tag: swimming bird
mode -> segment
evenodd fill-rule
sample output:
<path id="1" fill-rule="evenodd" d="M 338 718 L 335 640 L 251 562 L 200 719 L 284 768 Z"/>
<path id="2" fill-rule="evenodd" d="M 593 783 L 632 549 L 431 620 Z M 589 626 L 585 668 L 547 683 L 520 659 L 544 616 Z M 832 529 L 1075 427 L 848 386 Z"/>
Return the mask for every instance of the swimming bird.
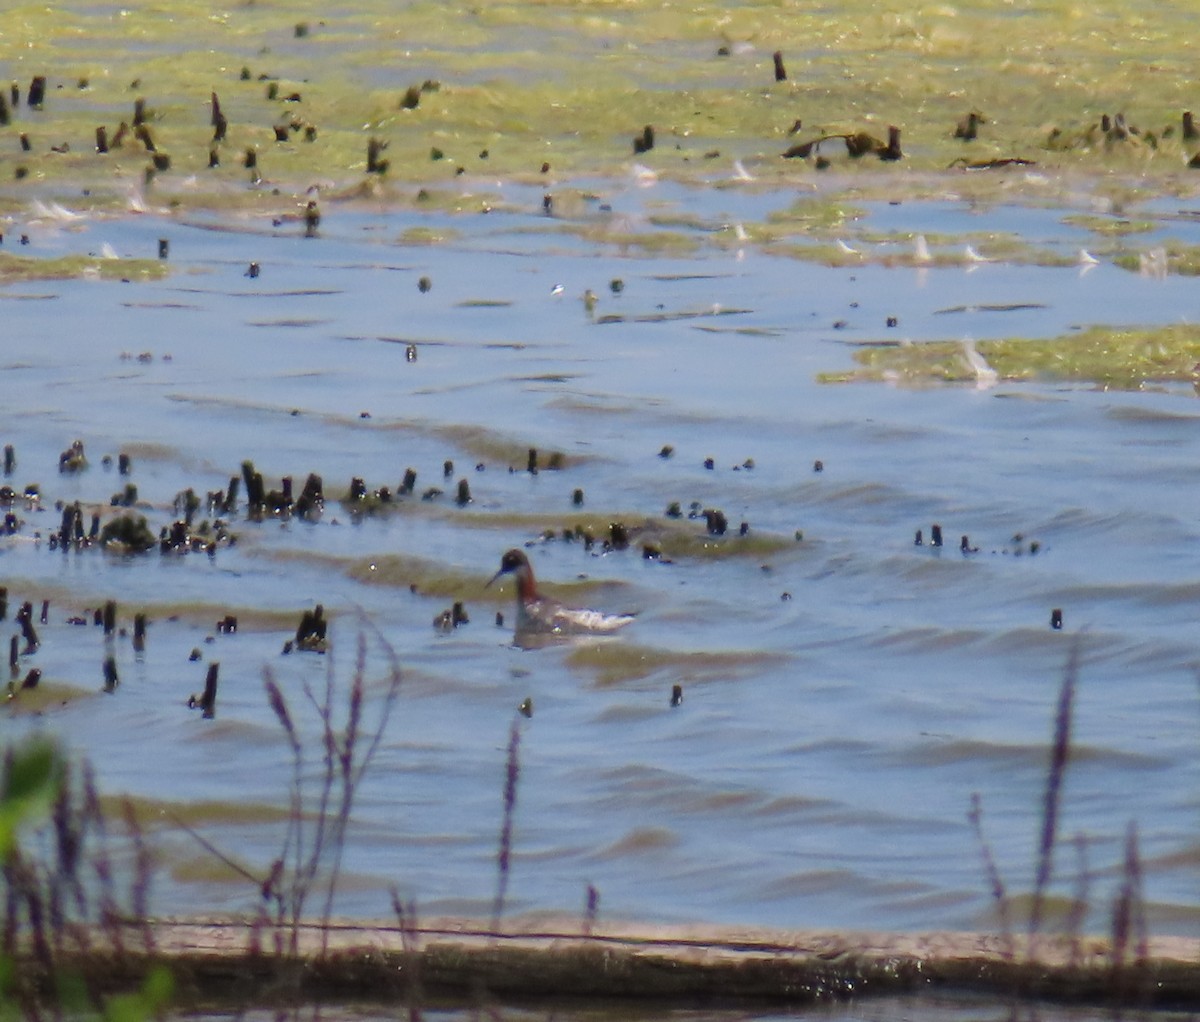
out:
<path id="1" fill-rule="evenodd" d="M 521 633 L 536 633 L 560 635 L 611 634 L 633 621 L 633 615 L 608 615 L 594 610 L 569 608 L 554 600 L 539 595 L 532 567 L 526 554 L 518 549 L 510 549 L 503 555 L 499 569 L 486 585 L 490 586 L 507 573 L 514 575 L 517 583 L 517 611 L 516 632 Z"/>

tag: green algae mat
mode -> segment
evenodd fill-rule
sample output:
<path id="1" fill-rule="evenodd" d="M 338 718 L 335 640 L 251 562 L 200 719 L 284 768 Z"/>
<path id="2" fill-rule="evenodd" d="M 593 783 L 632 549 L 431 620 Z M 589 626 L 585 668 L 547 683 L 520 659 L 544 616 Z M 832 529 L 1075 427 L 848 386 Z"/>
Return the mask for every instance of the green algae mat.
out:
<path id="1" fill-rule="evenodd" d="M 236 203 L 322 181 L 348 188 L 448 181 L 463 171 L 497 176 L 610 173 L 637 157 L 659 173 L 698 178 L 738 158 L 768 180 L 806 179 L 845 149 L 838 136 L 885 138 L 892 124 L 902 131 L 903 166 L 881 163 L 870 145 L 848 165 L 863 188 L 913 186 L 912 172 L 1020 161 L 1138 179 L 1180 174 L 1200 144 L 1185 137 L 1181 116 L 1194 99 L 1192 55 L 1180 43 L 1193 29 L 1193 5 L 1168 2 L 1137 10 L 1115 0 L 1092 3 L 919 4 L 857 0 L 835 6 L 790 2 L 724 4 L 603 0 L 471 4 L 366 0 L 349 6 L 264 2 L 160 4 L 134 1 L 127 4 L 17 5 L 0 23 L 0 72 L 12 81 L 0 119 L 0 181 L 67 189 L 89 187 L 96 202 L 145 176 L 167 184 L 175 201 Z M 828 141 L 788 160 L 783 154 L 821 139 Z M 21 189 L 8 188 L 8 202 L 20 201 Z"/>

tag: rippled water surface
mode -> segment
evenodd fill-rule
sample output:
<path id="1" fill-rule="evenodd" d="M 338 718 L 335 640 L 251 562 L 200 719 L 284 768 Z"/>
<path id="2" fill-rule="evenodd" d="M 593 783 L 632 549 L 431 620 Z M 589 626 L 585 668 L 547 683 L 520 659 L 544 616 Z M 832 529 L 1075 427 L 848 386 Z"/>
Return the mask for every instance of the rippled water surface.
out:
<path id="1" fill-rule="evenodd" d="M 793 202 L 784 192 L 608 184 L 579 209 L 546 218 L 538 189 L 487 189 L 475 213 L 456 215 L 328 204 L 316 239 L 295 224 L 227 218 L 16 221 L 37 255 L 101 251 L 149 257 L 168 239 L 172 274 L 162 282 L 41 281 L 2 288 L 3 441 L 17 452 L 10 486 L 41 485 L 42 508 L 14 507 L 24 527 L 0 541 L 0 582 L 10 590 L 6 635 L 20 601 L 51 601 L 40 648 L 19 665 L 43 670 L 41 702 L 23 693 L 0 716 L 5 737 L 46 730 L 94 763 L 102 791 L 168 807 L 258 875 L 278 854 L 291 774 L 287 740 L 269 712 L 262 683 L 268 669 L 304 716 L 303 684 L 352 675 L 358 634 L 368 635 L 368 723 L 380 709 L 389 646 L 403 668 L 402 692 L 354 812 L 338 911 L 360 917 L 387 917 L 391 885 L 430 912 L 490 912 L 510 724 L 524 698 L 508 909 L 581 913 L 591 884 L 603 917 L 753 923 L 784 927 L 971 928 L 995 925 L 967 810 L 978 792 L 992 850 L 1013 894 L 1030 890 L 1056 696 L 1071 647 L 1082 656 L 1054 892 L 1069 898 L 1079 889 L 1080 860 L 1069 839 L 1084 835 L 1093 928 L 1105 928 L 1129 824 L 1136 824 L 1152 931 L 1199 934 L 1200 526 L 1197 516 L 1200 412 L 1190 388 L 1129 392 L 1031 384 L 923 389 L 817 384 L 816 373 L 846 368 L 854 341 L 1056 335 L 1088 323 L 1193 321 L 1200 311 L 1193 279 L 1143 277 L 1104 261 L 1087 271 L 994 263 L 920 269 L 874 263 L 832 268 L 740 245 L 735 225 Z M 222 490 L 248 459 L 268 482 L 320 473 L 330 502 L 320 521 L 230 519 L 237 543 L 205 554 L 121 557 L 93 549 L 51 551 L 58 499 L 101 509 L 130 481 L 154 531 L 171 522 L 177 492 Z M 618 637 L 527 649 L 512 644 L 512 584 L 484 589 L 504 550 L 520 545 L 563 600 L 639 615 Z M 164 870 L 153 895 L 159 912 L 246 910 L 257 894 L 163 816 L 153 833 Z M 868 209 L 898 249 L 918 229 L 943 237 L 980 229 L 979 212 L 945 203 Z M 102 694 L 102 630 L 66 622 L 112 598 L 126 627 L 140 610 L 152 621 L 144 655 L 117 639 L 118 691 Z M 663 210 L 692 217 L 695 246 L 608 244 L 563 229 L 597 222 L 653 236 Z M 280 653 L 303 612 L 320 602 L 332 619 L 332 656 Z M 411 466 L 417 493 L 368 513 L 340 501 L 354 477 L 394 492 Z M 1087 239 L 1040 209 L 1019 214 L 1017 227 L 1070 255 Z M 186 708 L 212 661 L 221 663 L 216 719 Z M 595 546 L 553 538 L 582 513 L 594 516 Z M 80 438 L 90 467 L 60 475 L 58 454 Z M 471 622 L 445 634 L 431 622 L 460 598 Z M 729 533 L 709 538 L 692 504 L 725 512 Z M 605 551 L 607 522 L 627 525 L 629 549 Z M 1200 226 L 1180 218 L 1168 229 L 1191 244 Z M 240 617 L 236 635 L 215 631 L 226 613 Z M 101 459 L 130 454 L 128 478 Z M 542 472 L 526 472 L 528 448 L 538 449 Z M 460 478 L 474 499 L 455 506 Z M 936 522 L 947 545 L 927 543 Z"/>

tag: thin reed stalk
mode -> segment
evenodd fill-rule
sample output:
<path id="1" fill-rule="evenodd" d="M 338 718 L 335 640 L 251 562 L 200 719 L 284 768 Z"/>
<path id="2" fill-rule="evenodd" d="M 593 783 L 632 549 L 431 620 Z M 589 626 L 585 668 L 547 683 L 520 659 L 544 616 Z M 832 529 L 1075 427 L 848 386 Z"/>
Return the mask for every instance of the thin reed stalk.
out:
<path id="1" fill-rule="evenodd" d="M 597 918 L 600 898 L 598 889 L 589 882 L 586 889 L 586 896 L 583 923 L 583 936 L 591 938 Z"/>
<path id="2" fill-rule="evenodd" d="M 1067 927 L 1070 938 L 1070 964 L 1074 967 L 1082 966 L 1082 935 L 1087 913 L 1091 876 L 1087 851 L 1087 838 L 1083 833 L 1077 833 L 1073 841 L 1076 851 L 1078 864 L 1075 890 L 1067 923 Z"/>
<path id="3" fill-rule="evenodd" d="M 268 667 L 265 672 L 264 684 L 269 704 L 287 737 L 292 755 L 292 777 L 289 793 L 289 815 L 279 860 L 281 864 L 293 856 L 293 877 L 298 876 L 301 868 L 303 833 L 303 749 L 299 735 L 281 691 Z M 294 955 L 298 949 L 298 916 L 294 895 L 289 904 L 280 885 L 271 883 L 269 878 L 261 886 L 262 898 L 274 900 L 276 904 L 277 939 L 286 929 L 290 930 L 291 938 L 289 952 Z M 285 921 L 290 921 L 291 927 L 285 927 Z M 272 875 L 278 872 L 273 866 Z"/>
<path id="4" fill-rule="evenodd" d="M 346 838 L 359 788 L 378 751 L 400 692 L 402 674 L 395 653 L 375 630 L 389 667 L 377 716 L 370 728 L 364 724 L 367 684 L 367 634 L 359 632 L 356 661 L 347 697 L 344 722 L 339 722 L 337 710 L 338 674 L 331 644 L 323 684 L 316 692 L 306 681 L 301 689 L 319 728 L 320 759 L 315 781 L 305 786 L 310 760 L 305 733 L 290 709 L 282 689 L 268 668 L 264 673 L 264 685 L 269 706 L 286 734 L 292 759 L 288 818 L 279 855 L 265 880 L 256 880 L 263 901 L 274 903 L 276 953 L 296 956 L 309 900 L 319 888 L 324 892 L 321 906 L 322 954 L 328 951 L 328 931 L 337 892 Z"/>
<path id="5" fill-rule="evenodd" d="M 391 903 L 399 925 L 405 962 L 406 989 L 409 1022 L 421 1022 L 423 1015 L 420 1007 L 422 998 L 421 989 L 420 964 L 421 959 L 420 928 L 415 899 L 402 900 L 397 889 L 394 886 L 391 890 Z"/>
<path id="6" fill-rule="evenodd" d="M 1122 880 L 1113 908 L 1111 930 L 1113 963 L 1116 968 L 1125 965 L 1131 941 L 1134 945 L 1133 951 L 1135 963 L 1143 964 L 1148 954 L 1148 942 L 1144 912 L 1143 875 L 1140 858 L 1136 823 L 1131 820 L 1127 829 L 1122 870 Z"/>
<path id="7" fill-rule="evenodd" d="M 520 764 L 519 754 L 520 736 L 520 717 L 514 716 L 510 729 L 507 753 L 502 822 L 497 851 L 497 885 L 493 908 L 491 928 L 494 934 L 499 932 L 509 880 L 514 816 L 517 798 Z"/>
<path id="8" fill-rule="evenodd" d="M 333 854 L 322 915 L 326 925 L 331 917 L 345 844 L 346 833 L 357 791 L 379 748 L 385 728 L 399 694 L 400 668 L 392 647 L 383 645 L 389 668 L 389 683 L 386 688 L 377 726 L 367 735 L 361 729 L 365 684 L 367 646 L 365 636 L 360 634 L 356 666 L 349 697 L 348 718 L 341 743 L 337 746 L 340 783 L 340 800 L 332 831 Z M 364 739 L 367 747 L 355 754 Z"/>
<path id="9" fill-rule="evenodd" d="M 1037 865 L 1029 923 L 1029 958 L 1036 959 L 1036 943 L 1042 920 L 1045 896 L 1053 871 L 1053 857 L 1065 775 L 1070 756 L 1073 703 L 1078 677 L 1080 650 L 1078 638 L 1071 645 L 1059 694 L 1051 752 L 1042 806 L 1042 824 L 1038 850 Z"/>
<path id="10" fill-rule="evenodd" d="M 119 961 L 125 954 L 129 929 L 135 926 L 145 949 L 151 951 L 149 898 L 154 864 L 130 805 L 125 806 L 125 829 L 132 855 L 114 854 L 114 837 L 109 835 L 91 768 L 73 768 L 54 750 L 55 782 L 45 801 L 45 813 L 10 840 L 0 865 L 0 959 L 30 963 L 0 976 L 0 1018 L 9 1018 L 6 1008 L 15 1003 L 22 1018 L 100 1017 L 103 1006 L 88 974 L 77 975 L 71 963 L 76 952 L 91 953 L 99 948 Z M 11 789 L 12 750 L 0 775 L 0 803 Z M 57 981 L 48 988 L 42 981 L 48 977 Z"/>
<path id="11" fill-rule="evenodd" d="M 1007 891 L 982 825 L 982 797 L 976 792 L 971 795 L 971 806 L 968 816 L 978 846 L 1000 925 L 1002 940 L 1002 956 L 1007 960 L 1012 960 L 1015 956 L 1015 947 L 1010 915 Z"/>

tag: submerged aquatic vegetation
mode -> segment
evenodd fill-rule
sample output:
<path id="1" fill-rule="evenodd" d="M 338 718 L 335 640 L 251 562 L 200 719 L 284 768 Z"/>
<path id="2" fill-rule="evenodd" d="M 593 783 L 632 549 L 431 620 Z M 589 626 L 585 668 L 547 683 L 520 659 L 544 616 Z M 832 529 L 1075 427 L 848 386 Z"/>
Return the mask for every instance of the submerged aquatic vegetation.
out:
<path id="1" fill-rule="evenodd" d="M 640 680 L 659 674 L 682 682 L 726 681 L 742 672 L 758 668 L 767 663 L 780 660 L 780 654 L 760 651 L 727 651 L 681 652 L 622 643 L 602 642 L 580 643 L 572 648 L 565 661 L 573 669 L 593 673 L 597 685 L 605 686 Z"/>
<path id="2" fill-rule="evenodd" d="M 170 272 L 167 263 L 147 259 L 99 258 L 83 255 L 74 255 L 51 258 L 29 257 L 0 252 L 0 285 L 21 281 L 55 280 L 94 276 L 107 280 L 151 280 L 164 278 Z"/>
<path id="3" fill-rule="evenodd" d="M 853 356 L 859 368 L 820 374 L 821 382 L 887 381 L 912 385 L 935 383 L 991 384 L 998 381 L 1057 381 L 1087 383 L 1121 389 L 1136 389 L 1150 383 L 1200 383 L 1200 329 L 1189 325 L 1148 328 L 1118 328 L 1094 327 L 1075 333 L 1047 339 L 1011 339 L 979 342 L 969 345 L 959 342 L 933 342 L 910 344 L 892 344 L 857 348 Z M 970 357 L 972 351 L 984 360 L 985 366 Z"/>

